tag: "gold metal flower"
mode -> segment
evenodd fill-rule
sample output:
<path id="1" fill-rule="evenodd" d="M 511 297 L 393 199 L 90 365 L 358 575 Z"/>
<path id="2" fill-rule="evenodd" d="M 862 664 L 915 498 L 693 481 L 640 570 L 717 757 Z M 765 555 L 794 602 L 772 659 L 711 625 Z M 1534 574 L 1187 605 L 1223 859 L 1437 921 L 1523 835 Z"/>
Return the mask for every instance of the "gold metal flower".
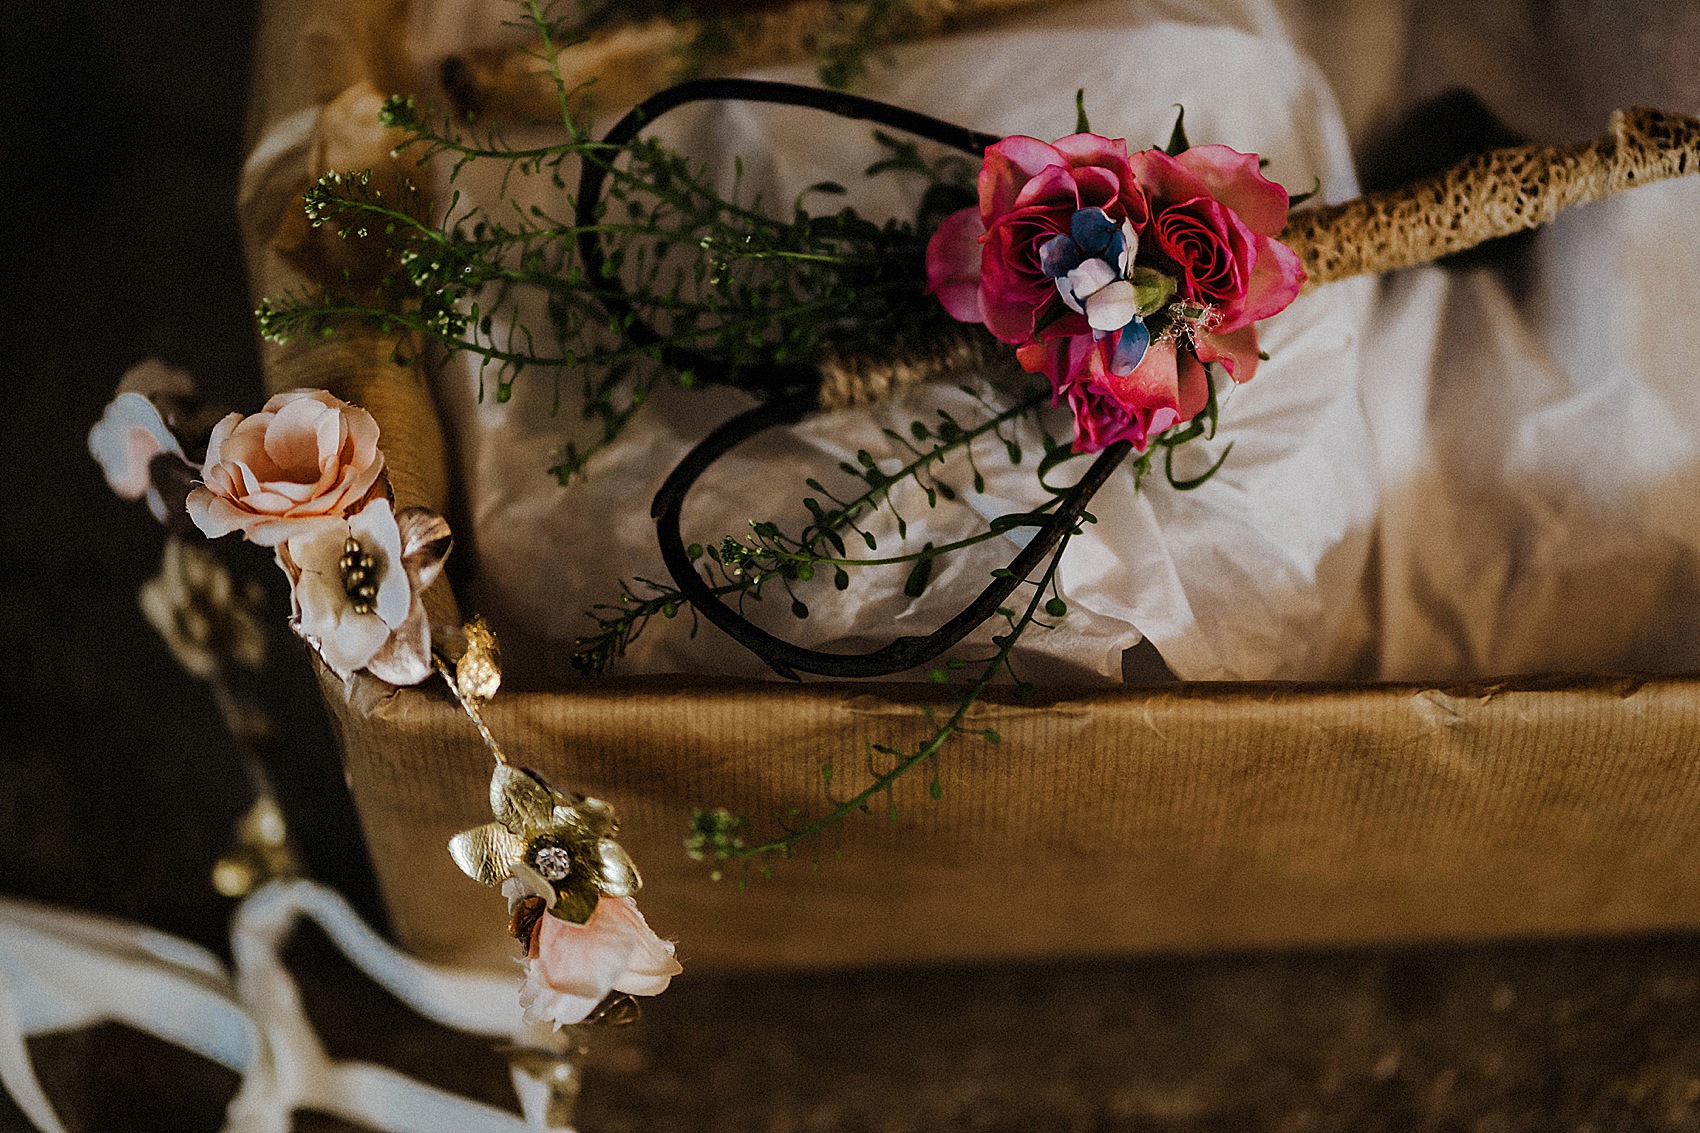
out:
<path id="1" fill-rule="evenodd" d="M 448 846 L 455 861 L 466 874 L 484 885 L 501 886 L 512 878 L 530 895 L 543 899 L 552 915 L 576 924 L 587 923 L 602 896 L 634 896 L 642 886 L 636 866 L 614 838 L 619 828 L 612 808 L 601 800 L 556 790 L 535 771 L 499 762 L 491 780 L 491 805 L 496 821 L 456 835 Z"/>

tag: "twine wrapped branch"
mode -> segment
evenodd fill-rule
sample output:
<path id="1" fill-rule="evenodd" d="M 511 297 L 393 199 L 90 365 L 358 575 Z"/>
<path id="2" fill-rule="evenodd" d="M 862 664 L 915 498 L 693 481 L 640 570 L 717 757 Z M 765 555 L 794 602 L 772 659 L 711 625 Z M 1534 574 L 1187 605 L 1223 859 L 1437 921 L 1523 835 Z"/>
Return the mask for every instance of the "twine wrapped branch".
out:
<path id="1" fill-rule="evenodd" d="M 1306 289 L 1358 275 L 1375 274 L 1417 265 L 1549 222 L 1563 210 L 1643 184 L 1700 171 L 1700 120 L 1642 108 L 1614 112 L 1608 135 L 1584 144 L 1513 146 L 1475 155 L 1439 174 L 1400 188 L 1295 213 L 1280 238 L 1300 255 L 1308 275 Z"/>
<path id="2" fill-rule="evenodd" d="M 808 61 L 855 43 L 871 49 L 990 23 L 1025 8 L 1058 6 L 1059 0 L 908 0 L 888 6 L 880 19 L 870 21 L 868 6 L 835 0 L 796 0 L 770 5 L 721 4 L 722 14 L 706 20 L 658 18 L 608 28 L 558 51 L 562 78 L 568 90 L 586 90 L 600 107 L 633 106 L 675 82 L 699 75 L 729 75 L 761 66 Z M 548 121 L 559 114 L 558 92 L 535 47 L 468 52 L 443 60 L 440 77 L 445 92 L 463 117 Z M 700 58 L 711 45 L 713 58 Z"/>
<path id="3" fill-rule="evenodd" d="M 1399 188 L 1294 213 L 1280 238 L 1298 253 L 1308 276 L 1304 290 L 1359 275 L 1371 275 L 1418 265 L 1550 222 L 1564 209 L 1647 183 L 1700 172 L 1700 120 L 1640 107 L 1613 113 L 1609 135 L 1586 143 L 1510 147 L 1475 155 L 1438 174 Z M 831 409 L 874 403 L 903 388 L 946 376 L 961 366 L 983 363 L 997 356 L 996 345 L 980 327 L 964 325 L 928 344 L 889 355 L 829 358 L 821 363 L 820 406 Z"/>

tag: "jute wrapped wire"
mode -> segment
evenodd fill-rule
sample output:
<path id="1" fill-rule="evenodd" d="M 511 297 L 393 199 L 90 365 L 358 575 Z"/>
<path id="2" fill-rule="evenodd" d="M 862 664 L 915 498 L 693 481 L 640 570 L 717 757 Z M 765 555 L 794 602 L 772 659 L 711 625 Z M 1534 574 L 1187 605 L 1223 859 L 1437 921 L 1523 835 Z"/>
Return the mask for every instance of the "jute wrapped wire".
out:
<path id="1" fill-rule="evenodd" d="M 1357 275 L 1381 273 L 1423 263 L 1549 222 L 1567 207 L 1593 201 L 1639 185 L 1700 171 L 1700 120 L 1641 108 L 1614 112 L 1606 137 L 1569 146 L 1531 145 L 1506 148 L 1475 155 L 1437 175 L 1394 190 L 1294 213 L 1280 238 L 1299 253 L 1308 275 L 1306 289 Z"/>
<path id="2" fill-rule="evenodd" d="M 1700 120 L 1640 107 L 1613 113 L 1608 135 L 1586 143 L 1508 147 L 1473 156 L 1438 174 L 1393 190 L 1295 212 L 1280 238 L 1298 253 L 1308 275 L 1304 290 L 1359 275 L 1373 275 L 1420 264 L 1549 222 L 1567 207 L 1598 200 L 1628 188 L 1700 171 Z M 900 390 L 992 359 L 997 345 L 980 327 L 965 326 L 937 340 L 889 355 L 832 357 L 821 362 L 820 405 L 830 410 L 876 402 Z"/>

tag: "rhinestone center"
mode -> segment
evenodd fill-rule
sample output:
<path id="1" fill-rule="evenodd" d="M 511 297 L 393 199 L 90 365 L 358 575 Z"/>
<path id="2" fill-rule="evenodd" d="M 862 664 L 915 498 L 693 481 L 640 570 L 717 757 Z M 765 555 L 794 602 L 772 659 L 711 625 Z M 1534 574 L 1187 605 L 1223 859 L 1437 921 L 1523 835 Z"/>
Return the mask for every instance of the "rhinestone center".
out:
<path id="1" fill-rule="evenodd" d="M 571 871 L 572 861 L 571 855 L 566 849 L 559 846 L 546 846 L 539 849 L 534 856 L 534 865 L 540 875 L 552 882 L 557 882 L 565 879 Z"/>

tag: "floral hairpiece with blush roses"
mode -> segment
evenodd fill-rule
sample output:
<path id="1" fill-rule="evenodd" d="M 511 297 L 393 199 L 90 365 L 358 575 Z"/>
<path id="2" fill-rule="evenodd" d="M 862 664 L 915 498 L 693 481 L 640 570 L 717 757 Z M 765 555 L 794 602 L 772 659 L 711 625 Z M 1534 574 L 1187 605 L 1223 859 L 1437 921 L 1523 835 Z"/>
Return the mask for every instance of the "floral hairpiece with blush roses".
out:
<path id="1" fill-rule="evenodd" d="M 296 389 L 276 394 L 255 414 L 228 413 L 212 424 L 187 375 L 150 361 L 131 370 L 89 436 L 89 449 L 118 495 L 141 500 L 174 531 L 165 566 L 182 577 L 157 580 L 144 592 L 144 607 L 192 674 L 219 683 L 224 703 L 223 667 L 254 662 L 260 632 L 233 597 L 236 589 L 222 563 L 205 555 L 184 556 L 179 536 L 195 529 L 212 540 L 233 533 L 270 550 L 290 583 L 292 630 L 346 683 L 362 672 L 392 685 L 415 685 L 441 674 L 497 761 L 490 796 L 496 822 L 455 837 L 449 851 L 466 873 L 506 894 L 525 969 L 520 997 L 528 1021 L 564 1025 L 635 1018 L 630 996 L 659 994 L 679 970 L 671 945 L 652 932 L 634 903 L 642 880 L 618 841 L 614 810 L 600 800 L 560 793 L 533 770 L 512 766 L 483 721 L 480 708 L 498 689 L 501 674 L 494 639 L 481 620 L 432 629 L 423 596 L 440 573 L 452 541 L 447 521 L 424 507 L 393 508 L 377 423 L 368 412 L 321 390 Z M 255 769 L 261 803 L 270 804 L 262 769 Z"/>

